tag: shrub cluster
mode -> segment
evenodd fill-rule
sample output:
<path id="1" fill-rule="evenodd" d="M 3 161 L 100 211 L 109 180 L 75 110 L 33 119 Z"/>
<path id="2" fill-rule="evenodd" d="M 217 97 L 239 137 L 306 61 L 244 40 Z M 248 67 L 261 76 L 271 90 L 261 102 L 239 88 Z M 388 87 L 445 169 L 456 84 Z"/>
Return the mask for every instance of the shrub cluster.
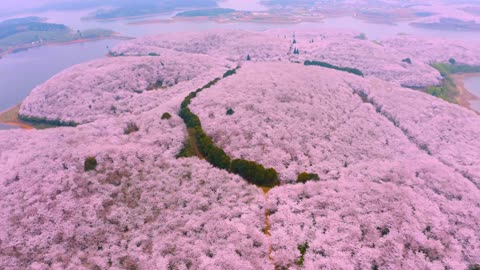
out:
<path id="1" fill-rule="evenodd" d="M 272 167 L 267 169 L 262 165 L 255 162 L 241 159 L 236 159 L 231 162 L 231 172 L 237 174 L 241 176 L 251 183 L 261 186 L 269 187 L 273 187 L 279 185 L 278 174 Z"/>
<path id="2" fill-rule="evenodd" d="M 406 58 L 401 61 L 409 64 L 412 64 L 412 62 L 410 58 Z"/>
<path id="3" fill-rule="evenodd" d="M 183 120 L 189 130 L 190 136 L 193 136 L 199 151 L 209 163 L 218 168 L 230 171 L 241 176 L 250 182 L 261 186 L 272 187 L 279 184 L 278 173 L 272 168 L 267 169 L 263 166 L 254 162 L 241 159 L 237 159 L 232 161 L 230 157 L 226 154 L 224 150 L 216 146 L 211 138 L 203 131 L 199 117 L 192 112 L 188 107 L 191 103 L 191 100 L 197 96 L 197 94 L 204 90 L 209 88 L 218 82 L 221 79 L 217 78 L 201 88 L 191 93 L 185 98 L 181 104 L 179 115 Z M 191 154 L 192 145 L 191 147 L 186 148 L 177 156 L 180 157 Z M 231 70 L 224 74 L 224 78 L 233 75 L 238 68 Z M 233 110 L 231 108 L 227 113 L 233 114 Z"/>
<path id="4" fill-rule="evenodd" d="M 129 121 L 131 122 L 128 122 L 126 127 L 124 129 L 124 134 L 127 135 L 128 135 L 135 132 L 139 131 L 139 127 L 136 124 L 136 123 Z"/>
<path id="5" fill-rule="evenodd" d="M 377 229 L 379 232 L 381 236 L 382 237 L 383 237 L 389 234 L 390 231 L 388 227 L 384 226 L 382 227 L 377 227 Z"/>
<path id="6" fill-rule="evenodd" d="M 161 119 L 164 120 L 172 119 L 170 118 L 172 117 L 170 113 L 166 112 L 162 115 Z"/>
<path id="7" fill-rule="evenodd" d="M 362 40 L 367 40 L 367 37 L 365 33 L 360 33 L 360 34 L 354 37 L 354 38 Z"/>
<path id="8" fill-rule="evenodd" d="M 154 83 L 148 86 L 146 90 L 149 91 L 161 89 L 163 89 L 167 87 L 164 87 L 164 83 L 163 79 L 156 79 L 158 80 Z"/>
<path id="9" fill-rule="evenodd" d="M 327 68 L 333 69 L 350 73 L 360 76 L 364 77 L 364 74 L 359 70 L 355 68 L 341 67 L 329 64 L 329 63 L 317 61 L 312 61 L 306 60 L 304 63 L 304 65 L 309 66 L 311 65 L 324 67 Z"/>
<path id="10" fill-rule="evenodd" d="M 318 174 L 310 173 L 309 173 L 303 172 L 305 173 L 300 173 L 297 178 L 297 183 L 306 183 L 307 181 L 314 180 L 319 180 L 319 178 Z"/>
<path id="11" fill-rule="evenodd" d="M 98 164 L 96 158 L 94 157 L 88 157 L 85 159 L 84 166 L 84 170 L 85 172 L 93 170 L 95 170 Z"/>

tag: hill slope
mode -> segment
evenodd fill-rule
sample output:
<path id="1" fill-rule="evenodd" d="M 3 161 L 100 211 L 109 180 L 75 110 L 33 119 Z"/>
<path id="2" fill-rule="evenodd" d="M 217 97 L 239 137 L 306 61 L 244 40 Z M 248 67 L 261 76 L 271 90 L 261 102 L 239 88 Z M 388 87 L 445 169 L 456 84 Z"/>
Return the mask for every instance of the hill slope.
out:
<path id="1" fill-rule="evenodd" d="M 82 124 L 74 128 L 59 128 L 41 131 L 0 131 L 0 241 L 0 269 L 13 269 L 230 269 L 466 269 L 480 263 L 480 145 L 477 139 L 480 132 L 480 118 L 476 113 L 418 91 L 401 87 L 403 75 L 385 69 L 405 55 L 391 48 L 380 55 L 388 63 L 366 70 L 366 77 L 317 66 L 306 66 L 295 61 L 321 55 L 323 45 L 354 38 L 347 34 L 335 37 L 332 33 L 316 33 L 316 37 L 325 36 L 325 44 L 305 46 L 305 56 L 294 54 L 291 40 L 275 32 L 259 33 L 218 31 L 192 34 L 149 37 L 124 43 L 113 51 L 118 57 L 94 61 L 70 68 L 35 89 L 22 107 L 21 113 L 33 117 L 76 121 Z M 263 191 L 237 175 L 213 167 L 201 156 L 176 158 L 190 144 L 203 144 L 202 151 L 225 154 L 232 159 L 242 158 L 256 163 L 253 176 L 261 165 L 278 171 L 280 185 Z M 406 71 L 416 80 L 426 78 L 438 79 L 424 60 Z M 347 55 L 350 46 L 325 50 L 325 58 Z M 307 183 L 297 183 L 297 176 L 304 172 L 314 175 Z M 307 43 L 312 34 L 298 34 L 296 44 Z M 372 63 L 369 55 L 358 67 Z M 200 141 L 190 134 L 204 132 Z M 377 51 L 377 46 L 363 45 Z M 398 52 L 393 57 L 385 52 Z M 348 63 L 343 59 L 333 64 Z"/>

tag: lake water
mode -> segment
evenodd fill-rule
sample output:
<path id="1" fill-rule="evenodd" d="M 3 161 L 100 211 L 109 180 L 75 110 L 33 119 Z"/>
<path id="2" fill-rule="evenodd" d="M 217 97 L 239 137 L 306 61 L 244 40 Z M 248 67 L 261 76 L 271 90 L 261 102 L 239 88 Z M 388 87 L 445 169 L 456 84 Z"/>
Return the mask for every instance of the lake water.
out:
<path id="1" fill-rule="evenodd" d="M 259 31 L 282 28 L 291 29 L 304 29 L 319 30 L 327 28 L 331 29 L 350 30 L 365 33 L 369 39 L 380 39 L 390 37 L 402 33 L 411 34 L 420 36 L 448 38 L 467 40 L 480 40 L 480 34 L 477 32 L 441 30 L 428 29 L 413 27 L 407 22 L 402 22 L 395 24 L 379 24 L 366 22 L 350 17 L 327 18 L 322 22 L 306 22 L 294 24 L 280 24 L 258 23 L 239 22 L 223 23 L 218 24 L 212 21 L 179 22 L 150 24 L 134 24 L 146 20 L 165 20 L 170 19 L 175 16 L 177 12 L 173 12 L 144 17 L 102 21 L 88 20 L 82 19 L 94 10 L 84 10 L 82 11 L 65 11 L 61 12 L 55 11 L 32 14 L 24 14 L 20 16 L 38 16 L 48 18 L 49 22 L 66 24 L 75 30 L 82 30 L 96 28 L 101 28 L 110 29 L 122 35 L 132 37 L 165 33 L 208 30 L 211 29 L 238 29 Z M 258 0 L 226 0 L 218 4 L 222 7 L 243 10 L 264 10 L 268 8 L 260 4 Z"/>
<path id="2" fill-rule="evenodd" d="M 102 57 L 106 55 L 108 51 L 106 47 L 116 45 L 120 40 L 102 40 L 92 42 L 66 45 L 60 46 L 48 46 L 40 47 L 17 53 L 8 55 L 0 60 L 0 111 L 3 111 L 21 102 L 30 92 L 34 87 L 42 83 L 55 74 L 70 66 L 83 62 Z"/>
<path id="3" fill-rule="evenodd" d="M 465 88 L 474 95 L 480 98 L 480 76 L 475 76 L 477 77 L 470 77 L 465 79 L 464 84 Z M 480 99 L 476 100 L 474 100 L 470 102 L 471 108 L 479 112 L 480 112 Z"/>
<path id="4" fill-rule="evenodd" d="M 239 22 L 218 24 L 212 21 L 179 22 L 152 24 L 131 24 L 148 19 L 169 19 L 177 13 L 169 13 L 157 15 L 146 18 L 139 18 L 105 21 L 82 20 L 90 11 L 85 11 L 69 12 L 49 12 L 37 14 L 23 14 L 46 17 L 52 22 L 63 23 L 77 30 L 83 30 L 91 28 L 104 28 L 113 30 L 124 36 L 136 37 L 155 34 L 191 31 L 200 31 L 214 29 L 237 29 L 261 31 L 272 29 L 283 28 L 293 31 L 297 29 L 307 29 L 314 30 L 329 29 L 352 30 L 365 33 L 369 39 L 381 39 L 401 33 L 413 34 L 423 36 L 456 38 L 456 39 L 480 40 L 480 34 L 457 31 L 445 31 L 415 28 L 404 22 L 392 25 L 367 23 L 350 17 L 330 18 L 322 22 L 309 22 L 294 24 L 272 24 Z M 21 102 L 33 88 L 47 80 L 53 75 L 70 66 L 93 59 L 103 57 L 107 52 L 106 46 L 113 46 L 119 42 L 117 39 L 60 46 L 49 46 L 37 48 L 9 55 L 0 60 L 0 112 Z M 227 0 L 221 3 L 221 7 L 227 7 L 241 9 L 261 10 L 266 8 L 254 0 L 245 1 L 233 0 Z"/>
<path id="5" fill-rule="evenodd" d="M 17 127 L 13 126 L 3 125 L 5 124 L 0 124 L 0 130 L 15 129 L 17 129 Z"/>

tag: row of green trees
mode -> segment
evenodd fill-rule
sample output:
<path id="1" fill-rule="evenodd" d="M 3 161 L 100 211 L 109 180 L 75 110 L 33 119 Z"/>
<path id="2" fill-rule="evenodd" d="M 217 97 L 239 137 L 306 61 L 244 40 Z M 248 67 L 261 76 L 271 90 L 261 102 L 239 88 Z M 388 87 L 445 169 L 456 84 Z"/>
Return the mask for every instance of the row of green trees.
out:
<path id="1" fill-rule="evenodd" d="M 23 121 L 38 124 L 43 124 L 51 126 L 64 126 L 75 127 L 79 124 L 73 121 L 64 121 L 57 119 L 51 120 L 44 117 L 41 118 L 37 117 L 32 117 L 19 114 L 18 118 Z"/>
<path id="2" fill-rule="evenodd" d="M 227 71 L 223 74 L 223 78 L 226 78 L 235 74 L 236 74 L 236 71 L 241 67 L 239 66 L 235 67 L 237 68 L 231 69 Z"/>
<path id="3" fill-rule="evenodd" d="M 239 175 L 248 181 L 255 184 L 260 186 L 271 187 L 279 185 L 278 174 L 275 169 L 271 168 L 266 168 L 262 165 L 255 162 L 242 159 L 236 159 L 231 162 L 230 170 L 231 172 Z"/>
<path id="4" fill-rule="evenodd" d="M 226 154 L 224 150 L 215 145 L 213 141 L 203 130 L 199 117 L 192 112 L 188 107 L 191 103 L 192 99 L 196 97 L 198 93 L 216 84 L 221 79 L 217 78 L 201 88 L 189 94 L 181 104 L 179 115 L 185 123 L 189 131 L 190 136 L 192 136 L 198 147 L 198 150 L 202 156 L 204 156 L 207 161 L 215 167 L 220 168 L 241 176 L 249 182 L 260 186 L 271 187 L 279 185 L 278 174 L 273 168 L 267 168 L 255 162 L 241 159 L 237 159 L 233 160 Z M 225 78 L 234 75 L 239 68 L 239 67 L 228 71 L 222 76 Z"/>
<path id="5" fill-rule="evenodd" d="M 324 62 L 316 61 L 312 61 L 306 60 L 304 63 L 304 65 L 308 66 L 312 65 L 315 66 L 319 66 L 327 68 L 333 69 L 350 73 L 363 77 L 364 75 L 361 71 L 355 68 L 341 67 L 337 66 Z"/>

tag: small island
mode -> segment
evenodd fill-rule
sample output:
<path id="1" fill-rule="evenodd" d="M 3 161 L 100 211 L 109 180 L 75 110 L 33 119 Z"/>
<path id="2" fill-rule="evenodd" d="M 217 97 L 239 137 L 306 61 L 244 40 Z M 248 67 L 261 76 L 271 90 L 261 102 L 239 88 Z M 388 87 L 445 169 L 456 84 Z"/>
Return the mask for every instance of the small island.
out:
<path id="1" fill-rule="evenodd" d="M 116 20 L 126 18 L 150 16 L 163 13 L 172 12 L 180 9 L 184 10 L 194 8 L 213 8 L 217 7 L 216 1 L 212 0 L 165 0 L 163 1 L 145 1 L 140 3 L 131 1 L 133 2 L 124 1 L 127 3 L 122 3 L 117 6 L 110 8 L 101 8 L 95 11 L 84 19 L 103 20 Z"/>

